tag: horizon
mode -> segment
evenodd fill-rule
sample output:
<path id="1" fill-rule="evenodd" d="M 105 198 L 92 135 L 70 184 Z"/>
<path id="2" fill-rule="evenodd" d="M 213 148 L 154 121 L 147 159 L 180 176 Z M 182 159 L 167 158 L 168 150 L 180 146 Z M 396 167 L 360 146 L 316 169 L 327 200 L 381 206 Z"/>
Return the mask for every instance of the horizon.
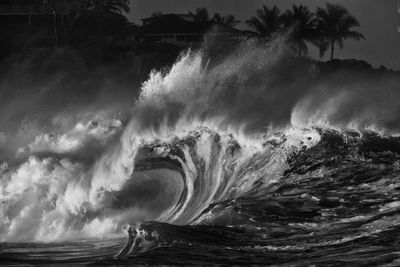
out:
<path id="1" fill-rule="evenodd" d="M 346 7 L 352 15 L 356 17 L 360 23 L 360 27 L 356 29 L 365 35 L 366 39 L 361 41 L 351 40 L 346 41 L 343 49 L 337 49 L 335 57 L 339 59 L 349 59 L 353 58 L 366 61 L 374 67 L 379 67 L 382 65 L 390 69 L 400 70 L 400 62 L 397 54 L 397 50 L 400 45 L 400 33 L 397 31 L 400 23 L 400 16 L 396 0 L 379 1 L 375 0 L 354 0 L 350 2 L 343 0 L 328 1 L 324 0 L 235 0 L 219 0 L 218 2 L 210 0 L 171 0 L 167 1 L 163 0 L 131 0 L 131 10 L 127 15 L 128 19 L 133 22 L 141 24 L 141 19 L 148 17 L 154 12 L 173 13 L 186 13 L 199 7 L 203 7 L 207 8 L 211 16 L 217 12 L 223 15 L 233 15 L 242 22 L 236 27 L 242 29 L 247 28 L 244 21 L 254 15 L 257 9 L 264 4 L 270 6 L 277 5 L 280 9 L 283 12 L 294 4 L 298 5 L 302 4 L 308 7 L 313 13 L 317 6 L 324 7 L 327 2 L 335 4 L 340 4 Z M 309 44 L 309 56 L 315 59 L 324 61 L 328 60 L 328 55 L 322 58 L 319 57 L 318 50 Z M 365 10 L 371 11 L 366 14 Z"/>

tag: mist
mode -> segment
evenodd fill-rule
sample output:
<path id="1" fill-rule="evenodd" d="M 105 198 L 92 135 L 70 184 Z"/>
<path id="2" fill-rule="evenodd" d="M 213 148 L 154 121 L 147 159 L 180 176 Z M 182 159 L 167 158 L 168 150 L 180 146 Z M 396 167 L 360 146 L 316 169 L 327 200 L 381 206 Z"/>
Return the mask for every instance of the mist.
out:
<path id="1" fill-rule="evenodd" d="M 283 36 L 268 44 L 257 41 L 246 41 L 222 53 L 210 39 L 201 49 L 185 51 L 169 69 L 153 70 L 144 82 L 130 70 L 90 69 L 79 56 L 67 49 L 27 57 L 23 56 L 9 59 L 7 72 L 3 73 L 0 83 L 0 202 L 0 234 L 2 241 L 45 241 L 68 240 L 80 237 L 108 237 L 121 234 L 121 228 L 124 224 L 156 219 L 175 206 L 182 193 L 184 183 L 178 172 L 135 173 L 136 164 L 143 153 L 143 147 L 152 146 L 182 138 L 199 128 L 205 127 L 257 148 L 254 153 L 262 146 L 259 142 L 260 135 L 272 137 L 275 133 L 317 128 L 364 132 L 371 131 L 387 136 L 398 134 L 400 125 L 400 104 L 399 75 L 372 69 L 353 68 L 354 62 L 345 69 L 293 56 L 285 47 Z M 277 173 L 281 172 L 286 164 L 276 167 Z M 210 57 L 217 52 L 219 57 Z"/>

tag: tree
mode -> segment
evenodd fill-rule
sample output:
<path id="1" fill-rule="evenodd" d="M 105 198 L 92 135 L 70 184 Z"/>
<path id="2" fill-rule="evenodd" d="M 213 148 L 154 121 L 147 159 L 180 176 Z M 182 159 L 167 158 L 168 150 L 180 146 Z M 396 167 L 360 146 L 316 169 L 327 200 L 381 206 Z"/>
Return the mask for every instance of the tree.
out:
<path id="1" fill-rule="evenodd" d="M 55 45 L 57 48 L 59 41 L 58 18 L 59 14 L 59 10 L 68 10 L 73 16 L 72 22 L 70 26 L 71 30 L 79 17 L 81 16 L 83 12 L 98 8 L 108 11 L 121 14 L 124 12 L 128 13 L 131 10 L 129 6 L 130 2 L 129 0 L 49 0 L 49 4 L 52 11 L 53 17 L 53 29 L 55 41 Z"/>
<path id="2" fill-rule="evenodd" d="M 205 8 L 198 8 L 194 11 L 196 12 L 189 11 L 189 14 L 195 16 L 195 20 L 198 22 L 209 22 L 210 20 L 210 18 L 208 10 Z"/>
<path id="3" fill-rule="evenodd" d="M 289 42 L 293 49 L 300 55 L 306 55 L 308 52 L 308 48 L 306 42 L 309 42 L 315 44 L 317 37 L 317 31 L 316 29 L 317 21 L 315 16 L 306 6 L 302 5 L 299 6 L 293 5 L 291 10 L 287 10 L 281 17 L 282 23 L 286 29 L 290 30 L 290 35 Z"/>
<path id="4" fill-rule="evenodd" d="M 101 7 L 109 11 L 118 13 L 122 14 L 123 12 L 128 13 L 130 10 L 130 1 L 128 0 L 92 0 L 94 5 L 94 8 L 99 7 Z"/>
<path id="5" fill-rule="evenodd" d="M 360 25 L 357 19 L 350 14 L 346 8 L 340 5 L 327 3 L 325 9 L 321 8 L 317 8 L 317 27 L 320 37 L 318 41 L 318 45 L 320 49 L 320 56 L 322 57 L 330 46 L 331 50 L 331 61 L 334 56 L 335 44 L 338 44 L 340 48 L 343 48 L 344 41 L 349 38 L 357 40 L 365 39 L 363 34 L 352 29 L 355 27 L 359 27 Z"/>
<path id="6" fill-rule="evenodd" d="M 263 4 L 262 8 L 256 10 L 256 16 L 251 17 L 246 23 L 249 27 L 257 32 L 259 36 L 266 37 L 271 37 L 272 33 L 277 32 L 281 27 L 280 11 L 278 7 L 274 5 L 271 9 Z"/>
<path id="7" fill-rule="evenodd" d="M 128 0 L 51 0 L 63 5 L 68 5 L 71 10 L 80 14 L 84 11 L 87 11 L 96 8 L 104 8 L 105 10 L 121 14 L 124 12 L 127 13 L 130 11 L 130 1 Z"/>
<path id="8" fill-rule="evenodd" d="M 238 20 L 232 15 L 223 16 L 218 13 L 215 13 L 214 17 L 213 17 L 212 21 L 216 23 L 216 24 L 225 25 L 232 27 L 236 26 L 239 22 L 240 24 L 240 20 Z"/>
<path id="9" fill-rule="evenodd" d="M 59 10 L 69 10 L 71 11 L 76 9 L 76 7 L 81 6 L 83 2 L 87 2 L 89 1 L 77 0 L 49 0 L 48 3 L 53 15 L 53 24 L 54 42 L 54 46 L 57 47 L 59 46 L 59 31 L 58 26 L 59 14 Z"/>

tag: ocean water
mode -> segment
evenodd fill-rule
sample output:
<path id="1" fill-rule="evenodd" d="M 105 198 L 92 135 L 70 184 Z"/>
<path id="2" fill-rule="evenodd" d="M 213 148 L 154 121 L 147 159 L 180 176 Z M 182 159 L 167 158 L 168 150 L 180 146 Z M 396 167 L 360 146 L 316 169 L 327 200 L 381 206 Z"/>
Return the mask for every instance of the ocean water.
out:
<path id="1" fill-rule="evenodd" d="M 219 63 L 208 63 L 203 51 L 184 54 L 168 72 L 153 72 L 142 86 L 139 96 L 130 108 L 129 116 L 104 107 L 81 116 L 64 112 L 54 113 L 50 126 L 38 130 L 26 129 L 23 136 L 31 135 L 30 140 L 3 130 L 0 136 L 3 151 L 0 169 L 0 264 L 14 265 L 71 264 L 225 264 L 365 266 L 399 266 L 400 190 L 400 141 L 397 130 L 400 124 L 396 99 L 398 80 L 381 79 L 370 81 L 338 82 L 343 74 L 334 74 L 319 82 L 309 83 L 318 76 L 313 68 L 306 70 L 311 78 L 305 80 L 302 71 L 284 62 L 284 52 L 254 44 L 245 43 Z M 132 243 L 121 253 L 128 239 L 127 224 L 133 231 Z"/>
<path id="2" fill-rule="evenodd" d="M 186 193 L 160 221 L 170 221 L 176 223 L 156 222 L 146 222 L 136 226 L 141 233 L 136 237 L 137 242 L 131 253 L 120 258 L 116 257 L 124 245 L 127 237 L 98 240 L 82 240 L 73 242 L 37 243 L 3 243 L 1 247 L 2 263 L 18 264 L 71 263 L 94 264 L 193 264 L 208 263 L 231 264 L 287 264 L 368 265 L 385 264 L 396 267 L 399 256 L 400 184 L 398 177 L 400 170 L 400 140 L 396 138 L 384 138 L 371 133 L 361 136 L 356 133 L 341 133 L 319 129 L 315 132 L 303 133 L 306 140 L 319 131 L 321 140 L 311 148 L 302 148 L 292 153 L 288 158 L 281 177 L 266 178 L 264 168 L 271 169 L 269 165 L 281 161 L 273 155 L 285 149 L 285 141 L 267 144 L 258 152 L 239 163 L 242 148 L 236 144 L 224 147 L 217 135 L 206 131 L 207 140 L 212 140 L 211 151 L 220 160 L 210 161 L 208 167 L 198 154 L 198 139 L 205 138 L 199 135 L 167 145 L 169 152 L 161 157 L 148 157 L 141 164 L 151 171 L 171 165 L 174 170 L 180 161 L 189 176 L 192 170 L 187 166 L 192 164 L 196 171 L 208 175 L 208 180 L 195 178 L 185 183 Z M 190 158 L 184 158 L 182 149 L 187 151 Z M 239 188 L 248 182 L 248 187 Z M 249 175 L 254 179 L 247 182 Z M 222 177 L 217 177 L 216 173 L 221 173 Z M 192 192 L 189 183 L 193 183 Z"/>

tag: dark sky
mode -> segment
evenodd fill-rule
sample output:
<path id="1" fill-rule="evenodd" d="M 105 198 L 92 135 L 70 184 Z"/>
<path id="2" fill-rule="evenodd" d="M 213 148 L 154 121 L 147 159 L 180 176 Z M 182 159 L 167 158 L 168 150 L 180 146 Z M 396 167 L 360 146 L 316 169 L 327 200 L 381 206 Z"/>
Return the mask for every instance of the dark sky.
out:
<path id="1" fill-rule="evenodd" d="M 376 66 L 384 65 L 390 68 L 400 70 L 400 33 L 397 32 L 397 28 L 400 23 L 400 14 L 397 13 L 397 0 L 332 0 L 331 3 L 339 3 L 345 6 L 359 21 L 361 25 L 359 29 L 365 36 L 367 40 L 359 42 L 350 40 L 346 42 L 343 50 L 337 51 L 336 56 L 340 58 L 356 58 L 365 60 Z M 264 4 L 270 5 L 277 4 L 281 10 L 287 9 L 293 4 L 304 4 L 314 11 L 316 6 L 324 6 L 327 0 L 131 0 L 131 6 L 132 10 L 128 17 L 132 21 L 139 23 L 140 19 L 148 16 L 155 11 L 161 11 L 164 13 L 185 13 L 189 10 L 193 10 L 197 7 L 204 7 L 208 8 L 211 14 L 218 12 L 222 14 L 232 14 L 243 21 L 252 16 L 257 8 Z M 317 51 L 313 48 L 310 53 L 313 57 L 317 57 Z"/>

